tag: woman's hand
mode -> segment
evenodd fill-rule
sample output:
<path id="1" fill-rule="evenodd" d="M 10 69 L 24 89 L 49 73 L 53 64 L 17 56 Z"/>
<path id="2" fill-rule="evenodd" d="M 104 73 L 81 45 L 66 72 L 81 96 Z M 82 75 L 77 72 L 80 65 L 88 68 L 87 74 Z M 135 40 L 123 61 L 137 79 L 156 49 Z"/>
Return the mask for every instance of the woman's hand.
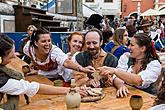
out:
<path id="1" fill-rule="evenodd" d="M 100 71 L 100 75 L 104 76 L 113 75 L 115 72 L 115 68 L 104 66 L 97 69 L 101 70 Z"/>
<path id="2" fill-rule="evenodd" d="M 82 72 L 89 73 L 94 73 L 95 72 L 95 68 L 91 66 L 86 66 L 88 67 L 83 67 L 80 69 Z"/>
<path id="3" fill-rule="evenodd" d="M 130 92 L 129 92 L 128 88 L 124 85 L 122 85 L 117 91 L 116 96 L 119 97 L 127 97 Z"/>

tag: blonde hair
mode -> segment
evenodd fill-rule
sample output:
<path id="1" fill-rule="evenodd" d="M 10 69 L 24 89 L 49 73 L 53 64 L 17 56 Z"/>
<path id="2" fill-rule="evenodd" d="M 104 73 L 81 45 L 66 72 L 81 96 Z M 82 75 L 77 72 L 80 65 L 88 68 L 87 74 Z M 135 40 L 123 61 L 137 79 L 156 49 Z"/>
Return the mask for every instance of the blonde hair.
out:
<path id="1" fill-rule="evenodd" d="M 28 32 L 31 28 L 33 28 L 35 32 L 37 29 L 34 25 L 29 25 L 27 29 Z"/>

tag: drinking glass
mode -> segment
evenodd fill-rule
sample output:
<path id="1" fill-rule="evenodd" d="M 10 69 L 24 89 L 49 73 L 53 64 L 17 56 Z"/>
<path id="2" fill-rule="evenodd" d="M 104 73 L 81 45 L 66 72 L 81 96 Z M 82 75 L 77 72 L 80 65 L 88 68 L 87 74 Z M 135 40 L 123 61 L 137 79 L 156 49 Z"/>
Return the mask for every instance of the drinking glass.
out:
<path id="1" fill-rule="evenodd" d="M 132 95 L 129 102 L 132 109 L 133 110 L 140 110 L 141 109 L 143 105 L 143 101 L 142 96 L 138 95 Z"/>

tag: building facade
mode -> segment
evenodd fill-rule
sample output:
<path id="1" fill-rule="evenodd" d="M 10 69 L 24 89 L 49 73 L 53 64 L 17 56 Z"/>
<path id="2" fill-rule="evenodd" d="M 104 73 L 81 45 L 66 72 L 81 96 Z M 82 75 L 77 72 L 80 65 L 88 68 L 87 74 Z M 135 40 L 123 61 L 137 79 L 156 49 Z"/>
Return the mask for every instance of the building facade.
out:
<path id="1" fill-rule="evenodd" d="M 101 15 L 109 17 L 111 19 L 113 19 L 115 17 L 120 17 L 121 13 L 121 4 L 122 0 L 82 0 L 82 3 L 86 5 L 94 10 Z"/>
<path id="2" fill-rule="evenodd" d="M 151 8 L 151 9 L 155 9 L 160 11 L 161 10 L 165 8 L 165 0 L 122 0 L 122 9 L 121 7 L 122 14 L 122 18 L 127 17 L 128 17 L 133 14 L 137 16 L 138 14 L 142 13 Z"/>

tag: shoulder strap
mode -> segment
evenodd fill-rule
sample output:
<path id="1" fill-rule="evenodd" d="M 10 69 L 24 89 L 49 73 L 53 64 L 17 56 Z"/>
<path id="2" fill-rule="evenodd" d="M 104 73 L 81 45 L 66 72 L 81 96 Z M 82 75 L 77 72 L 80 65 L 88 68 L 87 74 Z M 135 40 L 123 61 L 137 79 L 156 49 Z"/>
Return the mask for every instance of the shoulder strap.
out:
<path id="1" fill-rule="evenodd" d="M 114 53 L 116 50 L 116 49 L 120 47 L 120 45 L 116 46 L 116 45 L 112 48 L 111 53 L 114 54 Z"/>

